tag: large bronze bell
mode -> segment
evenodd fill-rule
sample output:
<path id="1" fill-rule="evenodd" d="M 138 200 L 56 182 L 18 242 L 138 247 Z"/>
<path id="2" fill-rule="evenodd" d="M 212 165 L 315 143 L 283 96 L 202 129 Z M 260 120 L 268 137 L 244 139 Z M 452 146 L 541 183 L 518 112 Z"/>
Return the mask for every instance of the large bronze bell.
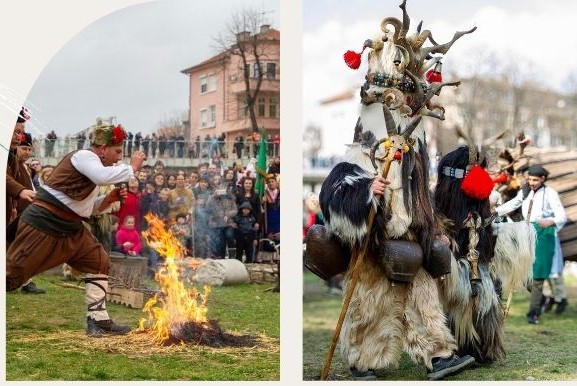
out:
<path id="1" fill-rule="evenodd" d="M 448 245 L 440 240 L 434 240 L 432 246 L 430 255 L 428 261 L 425 262 L 424 265 L 425 270 L 434 278 L 438 278 L 451 272 L 451 262 L 452 254 Z"/>
<path id="2" fill-rule="evenodd" d="M 378 258 L 389 280 L 408 283 L 412 282 L 418 271 L 422 265 L 423 259 L 423 252 L 419 243 L 413 241 L 399 240 L 387 240 L 379 250 L 379 254 Z"/>
<path id="3" fill-rule="evenodd" d="M 327 230 L 323 225 L 315 224 L 308 230 L 306 242 L 306 252 L 304 262 L 305 266 L 312 272 L 321 278 L 327 280 L 332 277 L 347 270 L 351 257 L 349 248 L 341 243 L 334 235 L 330 235 Z"/>

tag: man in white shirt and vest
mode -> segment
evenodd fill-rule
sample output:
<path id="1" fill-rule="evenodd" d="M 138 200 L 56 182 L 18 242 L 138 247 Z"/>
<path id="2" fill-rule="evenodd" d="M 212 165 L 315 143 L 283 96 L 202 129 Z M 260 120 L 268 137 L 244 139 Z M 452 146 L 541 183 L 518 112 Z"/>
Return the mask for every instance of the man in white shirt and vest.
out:
<path id="1" fill-rule="evenodd" d="M 538 324 L 541 311 L 541 303 L 543 283 L 550 276 L 556 252 L 557 232 L 562 229 L 567 220 L 564 208 L 557 192 L 545 184 L 549 172 L 541 166 L 532 166 L 527 169 L 528 176 L 527 181 L 529 189 L 521 189 L 515 198 L 495 208 L 498 215 L 503 216 L 520 207 L 524 218 L 534 225 L 537 235 L 535 259 L 533 266 L 533 279 L 530 308 L 528 315 L 528 322 L 532 324 Z"/>
<path id="2" fill-rule="evenodd" d="M 7 252 L 6 287 L 9 292 L 17 289 L 31 277 L 64 263 L 82 272 L 86 272 L 85 300 L 87 305 L 87 335 L 97 337 L 107 334 L 127 334 L 131 328 L 115 324 L 108 315 L 105 302 L 108 283 L 109 258 L 103 247 L 83 224 L 90 216 L 104 210 L 113 202 L 119 200 L 117 189 L 106 196 L 99 196 L 99 185 L 107 185 L 128 181 L 141 167 L 146 158 L 143 152 L 137 151 L 132 154 L 130 165 L 115 165 L 122 157 L 122 144 L 127 134 L 121 126 L 96 127 L 92 137 L 90 148 L 71 152 L 61 160 L 43 186 L 39 188 L 32 204 L 27 207 L 21 215 L 15 240 L 11 244 Z"/>

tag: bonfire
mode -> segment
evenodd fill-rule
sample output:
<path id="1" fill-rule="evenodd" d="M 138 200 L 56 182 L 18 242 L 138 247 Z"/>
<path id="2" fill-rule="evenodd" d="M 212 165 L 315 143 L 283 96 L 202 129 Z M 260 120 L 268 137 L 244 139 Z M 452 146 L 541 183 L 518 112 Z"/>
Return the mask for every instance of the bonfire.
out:
<path id="1" fill-rule="evenodd" d="M 209 321 L 207 317 L 208 308 L 206 304 L 212 288 L 205 285 L 201 294 L 195 287 L 186 288 L 180 276 L 179 268 L 176 260 L 183 258 L 185 249 L 174 235 L 165 229 L 163 221 L 154 215 L 149 214 L 145 216 L 150 228 L 142 234 L 148 244 L 165 257 L 165 265 L 155 274 L 155 279 L 160 285 L 161 293 L 154 296 L 145 304 L 143 311 L 148 313 L 148 318 L 142 318 L 139 322 L 139 331 L 153 334 L 155 343 L 164 344 L 187 339 L 188 335 L 199 338 L 217 327 L 213 321 Z"/>

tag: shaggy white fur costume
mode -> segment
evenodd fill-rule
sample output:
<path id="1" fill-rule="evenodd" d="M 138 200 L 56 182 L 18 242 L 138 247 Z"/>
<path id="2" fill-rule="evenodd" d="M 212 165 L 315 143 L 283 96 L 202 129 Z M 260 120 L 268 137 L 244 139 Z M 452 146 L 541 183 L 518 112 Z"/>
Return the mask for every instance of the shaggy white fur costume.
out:
<path id="1" fill-rule="evenodd" d="M 349 366 L 363 371 L 382 368 L 396 369 L 403 349 L 417 363 L 432 370 L 432 357 L 450 357 L 456 348 L 455 340 L 447 326 L 440 302 L 436 281 L 421 267 L 412 283 L 391 283 L 386 277 L 375 256 L 368 255 L 361 270 L 343 326 L 340 337 L 341 351 Z M 366 217 L 362 212 L 376 206 L 378 202 L 370 190 L 370 183 L 375 178 L 366 147 L 352 146 L 345 155 L 347 168 L 336 166 L 328 177 L 321 192 L 321 204 L 328 215 L 325 222 L 327 229 L 349 245 L 358 245 L 367 232 Z M 400 164 L 394 162 L 391 166 L 388 177 L 390 183 L 385 192 L 383 204 L 390 207 L 393 216 L 385 225 L 388 237 L 394 239 L 406 238 L 412 218 L 404 206 Z M 350 272 L 345 278 L 345 289 L 349 284 Z"/>

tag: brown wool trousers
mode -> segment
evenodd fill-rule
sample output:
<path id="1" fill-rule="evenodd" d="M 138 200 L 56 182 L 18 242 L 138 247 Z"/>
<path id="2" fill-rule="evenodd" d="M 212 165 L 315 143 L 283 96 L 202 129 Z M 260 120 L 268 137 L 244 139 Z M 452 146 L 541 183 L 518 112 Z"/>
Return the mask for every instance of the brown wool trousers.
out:
<path id="1" fill-rule="evenodd" d="M 6 291 L 16 290 L 30 278 L 38 274 L 64 263 L 66 263 L 77 270 L 82 272 L 107 275 L 109 268 L 109 257 L 101 245 L 88 229 L 82 227 L 78 232 L 64 236 L 52 236 L 36 229 L 21 220 L 19 224 L 16 238 L 8 248 L 6 266 Z"/>

